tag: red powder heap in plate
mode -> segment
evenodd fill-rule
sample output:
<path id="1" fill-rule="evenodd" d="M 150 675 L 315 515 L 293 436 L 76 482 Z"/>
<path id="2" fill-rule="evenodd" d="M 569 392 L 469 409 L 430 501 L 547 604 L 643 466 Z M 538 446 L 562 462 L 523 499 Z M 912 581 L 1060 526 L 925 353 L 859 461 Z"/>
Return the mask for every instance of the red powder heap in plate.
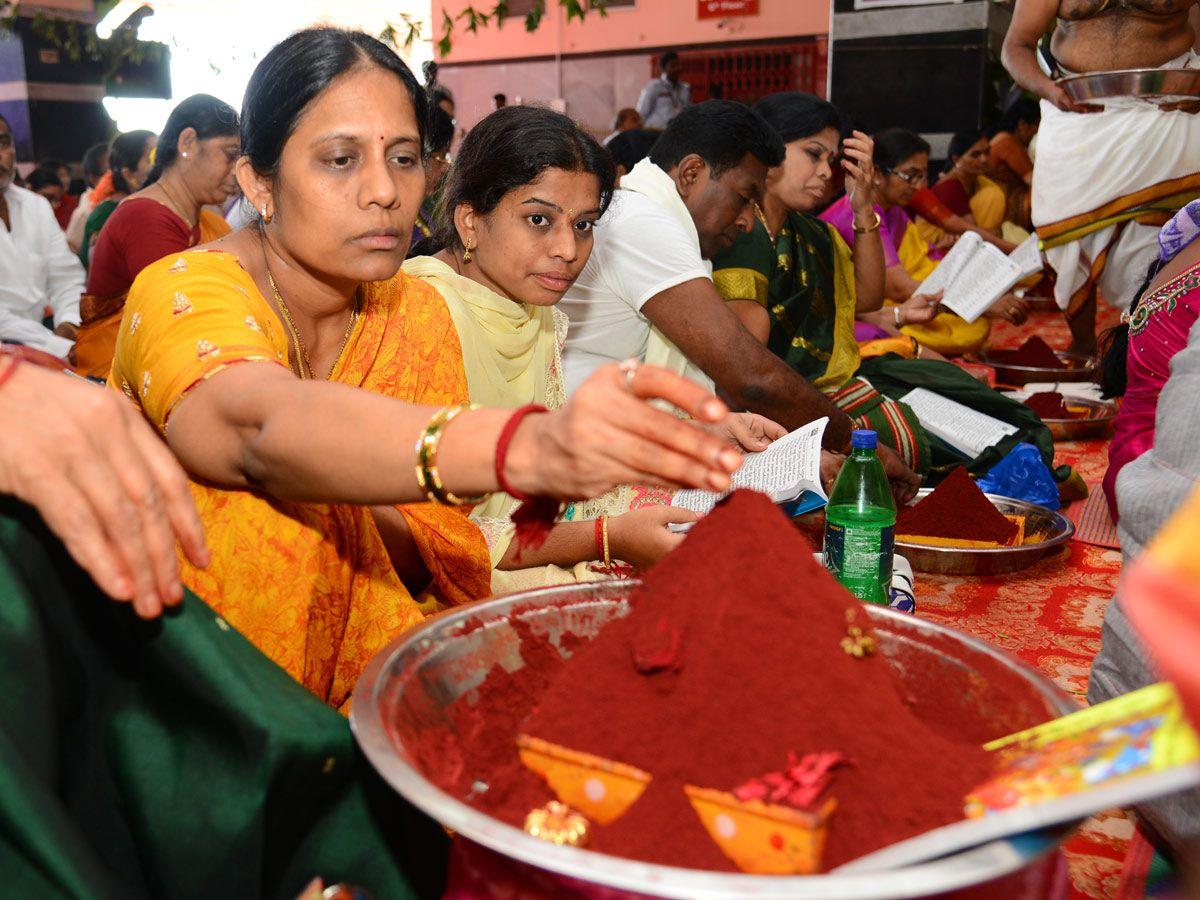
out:
<path id="1" fill-rule="evenodd" d="M 1067 369 L 1067 365 L 1058 357 L 1053 349 L 1041 338 L 1034 335 L 1024 342 L 1019 349 L 1011 351 L 1001 351 L 1003 362 L 1009 365 L 1053 369 Z"/>
<path id="2" fill-rule="evenodd" d="M 1008 545 L 1019 531 L 1018 525 L 1008 519 L 994 507 L 963 467 L 958 467 L 947 476 L 936 489 L 915 505 L 903 508 L 899 513 L 896 526 L 896 535 L 954 538 Z"/>
<path id="3" fill-rule="evenodd" d="M 959 738 L 961 723 L 937 704 L 921 704 L 919 717 L 892 664 L 880 654 L 855 659 L 842 648 L 849 609 L 867 626 L 861 607 L 813 558 L 810 546 L 765 496 L 743 490 L 698 524 L 681 547 L 649 571 L 627 617 L 610 622 L 596 639 L 575 649 L 573 658 L 562 664 L 524 649 L 527 667 L 509 675 L 493 669 L 474 706 L 455 705 L 456 727 L 485 745 L 454 754 L 438 778 L 439 752 L 434 744 L 417 753 L 439 781 L 460 795 L 473 778 L 492 786 L 468 800 L 518 827 L 532 807 L 549 799 L 548 790 L 520 768 L 512 742 L 520 732 L 643 769 L 653 776 L 649 787 L 621 818 L 606 826 L 593 826 L 590 847 L 601 852 L 672 865 L 729 871 L 735 869 L 704 829 L 684 794 L 685 784 L 727 791 L 786 765 L 789 753 L 840 752 L 853 761 L 835 771 L 827 794 L 837 799 L 822 866 L 825 871 L 866 853 L 963 817 L 963 795 L 987 776 L 990 766 L 977 734 Z M 512 721 L 538 688 L 514 690 L 513 679 L 532 667 L 535 685 L 549 684 L 525 721 Z M 475 717 L 492 717 L 493 725 L 471 727 Z"/>
<path id="4" fill-rule="evenodd" d="M 1064 396 L 1058 392 L 1040 392 L 1032 395 L 1024 401 L 1024 405 L 1033 410 L 1042 420 L 1060 420 L 1084 418 L 1086 414 L 1070 410 L 1066 405 Z"/>

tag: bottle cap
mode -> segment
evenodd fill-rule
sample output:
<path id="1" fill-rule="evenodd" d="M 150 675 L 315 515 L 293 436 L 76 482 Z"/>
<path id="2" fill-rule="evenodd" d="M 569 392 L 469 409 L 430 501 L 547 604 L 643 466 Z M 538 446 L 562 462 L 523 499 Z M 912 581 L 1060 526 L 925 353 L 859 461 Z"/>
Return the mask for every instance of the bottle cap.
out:
<path id="1" fill-rule="evenodd" d="M 866 429 L 857 429 L 852 431 L 852 437 L 851 441 L 852 449 L 863 449 L 874 450 L 877 446 L 877 435 L 874 430 Z"/>

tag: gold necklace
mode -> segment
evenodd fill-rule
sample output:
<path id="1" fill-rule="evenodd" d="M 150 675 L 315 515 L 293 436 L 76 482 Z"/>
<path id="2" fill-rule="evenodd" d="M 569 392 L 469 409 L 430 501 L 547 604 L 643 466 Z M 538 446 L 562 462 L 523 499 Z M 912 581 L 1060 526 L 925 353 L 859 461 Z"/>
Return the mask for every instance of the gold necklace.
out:
<path id="1" fill-rule="evenodd" d="M 289 332 L 296 354 L 299 378 L 316 380 L 306 346 L 287 305 L 279 290 L 264 256 L 264 265 L 273 294 Z M 359 313 L 357 300 L 345 333 L 327 378 L 336 370 L 356 324 Z"/>
<path id="2" fill-rule="evenodd" d="M 756 202 L 754 202 L 754 209 L 756 217 L 763 226 L 772 242 L 776 240 L 777 234 L 773 233 L 767 220 L 765 212 L 761 206 Z"/>

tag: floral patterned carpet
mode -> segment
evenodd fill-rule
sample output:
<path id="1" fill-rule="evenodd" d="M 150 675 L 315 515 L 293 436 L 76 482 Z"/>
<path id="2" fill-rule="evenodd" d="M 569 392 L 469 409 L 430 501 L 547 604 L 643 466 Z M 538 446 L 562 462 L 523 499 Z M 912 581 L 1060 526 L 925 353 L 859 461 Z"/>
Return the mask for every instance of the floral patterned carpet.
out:
<path id="1" fill-rule="evenodd" d="M 1008 576 L 981 578 L 917 575 L 917 593 L 920 615 L 988 640 L 1034 666 L 1084 703 L 1091 661 L 1100 648 L 1100 633 L 1104 612 L 1114 592 L 1120 569 L 1120 552 L 1073 541 L 1059 553 L 1028 570 Z M 1124 857 L 1134 830 L 1130 820 L 1116 809 L 1088 820 L 1063 848 L 1070 874 L 1072 898 L 1112 898 L 1118 893 Z M 1054 347 L 1066 347 L 1070 339 L 1064 318 L 1057 312 L 1034 313 L 1024 325 L 1016 327 L 1004 323 L 992 329 L 991 346 L 1016 347 L 1035 332 Z M 1107 465 L 1107 441 L 1087 441 L 1056 444 L 1056 464 L 1072 464 L 1089 484 L 1100 482 Z M 1118 321 L 1118 311 L 1105 307 L 1100 314 L 1100 328 L 1112 327 Z"/>

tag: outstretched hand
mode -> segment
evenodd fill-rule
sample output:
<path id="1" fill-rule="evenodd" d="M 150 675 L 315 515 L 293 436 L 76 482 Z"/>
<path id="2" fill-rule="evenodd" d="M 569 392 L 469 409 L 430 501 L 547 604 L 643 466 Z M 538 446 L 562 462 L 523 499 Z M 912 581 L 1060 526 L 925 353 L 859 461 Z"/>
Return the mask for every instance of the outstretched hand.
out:
<path id="1" fill-rule="evenodd" d="M 23 362 L 0 392 L 0 492 L 12 494 L 36 507 L 51 530 L 62 540 L 74 559 L 93 577 L 99 587 L 116 600 L 131 601 L 138 615 L 150 619 L 183 598 L 175 540 L 193 564 L 205 567 L 209 559 L 202 528 L 190 494 L 187 477 L 169 450 L 124 397 L 84 380 Z"/>
<path id="2" fill-rule="evenodd" d="M 662 368 L 624 363 L 601 366 L 558 411 L 526 418 L 515 432 L 505 462 L 507 480 L 524 493 L 567 499 L 595 497 L 620 484 L 651 484 L 674 488 L 700 488 L 720 492 L 730 488 L 730 475 L 741 465 L 742 455 L 706 428 L 725 420 L 729 409 L 710 392 L 691 381 Z M 664 400 L 690 416 L 692 422 L 652 406 L 648 400 Z"/>

